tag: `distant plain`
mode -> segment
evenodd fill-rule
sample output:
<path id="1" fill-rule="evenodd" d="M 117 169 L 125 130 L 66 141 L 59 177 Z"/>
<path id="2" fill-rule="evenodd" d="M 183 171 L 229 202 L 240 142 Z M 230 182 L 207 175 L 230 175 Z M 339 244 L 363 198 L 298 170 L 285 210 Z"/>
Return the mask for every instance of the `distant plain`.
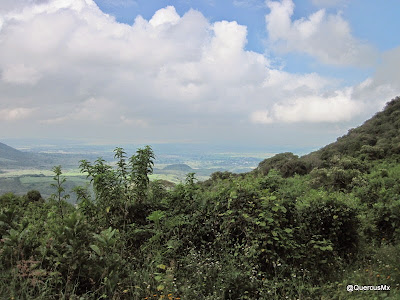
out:
<path id="1" fill-rule="evenodd" d="M 77 186 L 90 186 L 90 180 L 86 178 L 86 174 L 80 172 L 79 166 L 80 160 L 85 159 L 92 162 L 100 157 L 112 164 L 114 159 L 112 150 L 117 146 L 109 145 L 90 145 L 59 140 L 55 141 L 36 141 L 13 140 L 5 142 L 17 150 L 22 152 L 28 156 L 32 155 L 41 162 L 36 165 L 13 164 L 10 159 L 0 157 L 1 161 L 0 170 L 0 194 L 11 192 L 21 195 L 31 190 L 39 190 L 44 198 L 50 197 L 54 192 L 52 167 L 61 164 L 63 175 L 66 179 L 66 192 L 71 195 L 70 201 L 75 203 L 76 197 L 72 189 Z M 261 149 L 246 149 L 238 148 L 233 150 L 227 146 L 217 146 L 189 144 L 155 144 L 153 147 L 156 157 L 153 173 L 150 177 L 151 180 L 165 180 L 176 184 L 184 181 L 188 173 L 195 173 L 195 178 L 200 181 L 208 179 L 212 173 L 219 171 L 227 171 L 235 173 L 249 172 L 257 166 L 259 162 L 279 152 L 275 148 L 272 152 Z M 129 145 L 122 145 L 129 157 L 134 154 L 137 148 L 144 145 Z"/>

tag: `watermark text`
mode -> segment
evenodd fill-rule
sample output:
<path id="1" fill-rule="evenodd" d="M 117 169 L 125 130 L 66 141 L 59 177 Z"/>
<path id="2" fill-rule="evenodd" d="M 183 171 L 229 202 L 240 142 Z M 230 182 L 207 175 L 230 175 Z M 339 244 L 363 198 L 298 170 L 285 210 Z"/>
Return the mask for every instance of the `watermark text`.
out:
<path id="1" fill-rule="evenodd" d="M 351 285 L 347 285 L 347 290 L 348 292 L 359 291 L 390 291 L 390 286 L 388 285 Z"/>

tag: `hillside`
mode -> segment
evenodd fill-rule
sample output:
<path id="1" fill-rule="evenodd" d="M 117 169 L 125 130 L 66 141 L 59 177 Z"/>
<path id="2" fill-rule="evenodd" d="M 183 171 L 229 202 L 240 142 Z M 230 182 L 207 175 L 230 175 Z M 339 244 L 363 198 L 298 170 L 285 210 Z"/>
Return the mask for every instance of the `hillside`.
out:
<path id="1" fill-rule="evenodd" d="M 0 167 L 13 166 L 32 165 L 32 161 L 33 155 L 28 153 L 25 153 L 9 146 L 3 143 L 0 143 Z"/>
<path id="2" fill-rule="evenodd" d="M 47 170 L 51 170 L 53 166 L 57 165 L 61 165 L 65 168 L 78 168 L 80 159 L 92 159 L 97 157 L 92 154 L 75 154 L 53 153 L 46 153 L 26 152 L 20 151 L 3 143 L 0 142 L 0 170 L 15 169 L 30 169 Z"/>
<path id="3" fill-rule="evenodd" d="M 303 157 L 305 159 L 309 158 L 318 159 L 325 161 L 330 159 L 334 156 L 339 154 L 353 157 L 357 157 L 363 160 L 373 160 L 391 157 L 400 153 L 400 96 L 387 103 L 383 111 L 376 113 L 372 118 L 368 120 L 362 125 L 354 129 L 350 129 L 347 134 L 337 139 L 337 141 Z"/>
<path id="4" fill-rule="evenodd" d="M 295 174 L 303 175 L 308 173 L 317 168 L 331 167 L 336 164 L 338 159 L 345 157 L 356 159 L 367 166 L 372 161 L 383 159 L 393 158 L 400 154 L 400 96 L 387 103 L 383 111 L 377 113 L 362 125 L 356 128 L 349 130 L 347 134 L 337 139 L 337 141 L 309 154 L 299 157 L 290 152 L 278 154 L 273 157 L 263 160 L 254 171 L 254 173 L 268 174 L 271 169 L 275 169 L 279 171 L 283 177 L 289 177 Z"/>
<path id="5" fill-rule="evenodd" d="M 162 169 L 165 170 L 170 170 L 179 171 L 190 172 L 194 170 L 189 166 L 186 164 L 173 164 L 172 165 L 168 165 Z"/>

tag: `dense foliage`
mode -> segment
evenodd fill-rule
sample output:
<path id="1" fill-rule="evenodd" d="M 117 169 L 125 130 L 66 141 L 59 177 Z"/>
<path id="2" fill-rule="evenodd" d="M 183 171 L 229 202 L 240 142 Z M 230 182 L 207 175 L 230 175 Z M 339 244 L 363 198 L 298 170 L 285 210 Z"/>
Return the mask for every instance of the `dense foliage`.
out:
<path id="1" fill-rule="evenodd" d="M 93 197 L 83 186 L 74 190 L 79 202 L 74 206 L 67 202 L 61 167 L 54 167 L 54 195 L 45 201 L 36 190 L 22 197 L 6 194 L 0 197 L 0 298 L 8 299 L 399 299 L 400 277 L 400 154 L 385 143 L 397 143 L 397 136 L 389 126 L 383 138 L 379 131 L 369 136 L 369 130 L 355 129 L 349 135 L 356 133 L 361 136 L 353 146 L 354 139 L 346 137 L 315 154 L 300 158 L 290 153 L 284 153 L 262 162 L 256 171 L 239 175 L 226 172 L 217 172 L 204 182 L 197 182 L 194 173 L 189 173 L 185 182 L 172 187 L 160 181 L 149 182 L 155 156 L 150 146 L 139 150 L 129 159 L 122 148 L 115 148 L 116 165 L 112 166 L 100 158 L 94 162 L 81 161 L 81 170 L 91 179 L 95 193 Z M 375 117 L 384 121 L 369 120 L 364 126 L 384 126 L 386 121 L 398 129 L 393 115 L 400 111 L 398 99 L 388 104 L 387 109 Z M 360 285 L 390 285 L 390 291 L 346 292 L 347 284 Z M 375 136 L 375 143 L 364 142 Z"/>

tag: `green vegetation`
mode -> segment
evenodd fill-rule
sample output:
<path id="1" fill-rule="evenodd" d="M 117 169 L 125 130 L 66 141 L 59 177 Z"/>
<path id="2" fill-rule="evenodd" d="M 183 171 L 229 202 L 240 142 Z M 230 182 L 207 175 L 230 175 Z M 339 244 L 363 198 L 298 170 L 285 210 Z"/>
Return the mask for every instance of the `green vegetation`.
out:
<path id="1" fill-rule="evenodd" d="M 172 164 L 174 165 L 169 165 L 163 168 L 163 170 L 174 170 L 188 172 L 193 171 L 193 169 L 189 166 L 185 164 Z"/>
<path id="2" fill-rule="evenodd" d="M 153 171 L 154 153 L 149 146 L 137 150 L 135 155 L 129 158 L 121 147 L 114 150 L 116 165 L 112 167 L 100 158 L 92 163 L 86 160 L 81 161 L 81 169 L 93 184 L 93 196 L 83 187 L 74 188 L 78 203 L 74 206 L 65 201 L 69 197 L 64 186 L 68 183 L 60 167 L 54 167 L 53 196 L 45 201 L 37 191 L 31 191 L 22 197 L 9 193 L 0 197 L 0 298 L 8 299 L 400 299 L 400 154 L 395 147 L 400 135 L 396 116 L 400 114 L 400 98 L 389 103 L 384 111 L 333 144 L 301 158 L 288 152 L 264 160 L 255 171 L 243 174 L 216 171 L 207 181 L 197 182 L 194 172 L 187 174 L 185 182 L 173 186 L 166 181 L 149 179 Z M 390 286 L 390 290 L 348 292 L 345 287 L 349 285 Z"/>

